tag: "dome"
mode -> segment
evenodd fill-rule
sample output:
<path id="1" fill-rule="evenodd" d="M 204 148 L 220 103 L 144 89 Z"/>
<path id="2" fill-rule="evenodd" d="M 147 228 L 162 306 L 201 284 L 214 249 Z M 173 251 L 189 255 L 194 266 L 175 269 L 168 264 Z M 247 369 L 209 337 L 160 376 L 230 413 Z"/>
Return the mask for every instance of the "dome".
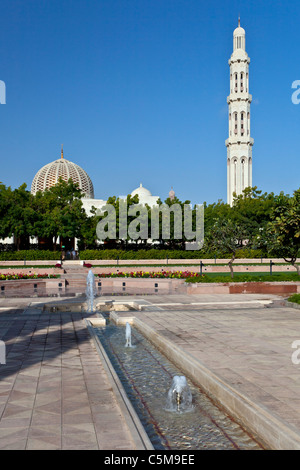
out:
<path id="1" fill-rule="evenodd" d="M 142 186 L 142 183 L 141 183 L 139 188 L 135 189 L 131 194 L 132 197 L 136 195 L 144 197 L 147 196 L 152 196 L 151 192 L 147 189 Z"/>
<path id="2" fill-rule="evenodd" d="M 240 25 L 240 17 L 238 20 L 238 27 L 234 30 L 233 35 L 236 36 L 242 36 L 244 35 L 245 37 L 245 32 L 244 27 L 243 29 Z"/>
<path id="3" fill-rule="evenodd" d="M 245 36 L 245 32 L 244 28 L 243 28 L 239 26 L 239 27 L 236 28 L 233 33 L 234 36 Z"/>
<path id="4" fill-rule="evenodd" d="M 94 190 L 92 182 L 87 173 L 79 166 L 63 157 L 63 150 L 60 158 L 42 167 L 36 174 L 32 182 L 31 189 L 32 194 L 36 194 L 37 191 L 42 191 L 57 184 L 60 177 L 66 182 L 70 179 L 77 184 L 84 194 L 84 198 L 94 198 Z"/>

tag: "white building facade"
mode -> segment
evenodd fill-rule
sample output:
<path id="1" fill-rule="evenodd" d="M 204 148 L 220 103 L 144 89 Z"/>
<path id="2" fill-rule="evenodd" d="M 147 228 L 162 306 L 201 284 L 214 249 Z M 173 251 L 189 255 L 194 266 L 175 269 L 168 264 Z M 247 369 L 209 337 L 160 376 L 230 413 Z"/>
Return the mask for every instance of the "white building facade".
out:
<path id="1" fill-rule="evenodd" d="M 245 48 L 245 31 L 240 25 L 240 19 L 238 26 L 234 31 L 233 36 L 233 52 L 229 60 L 230 72 L 230 94 L 227 98 L 229 110 L 229 137 L 225 142 L 227 149 L 227 203 L 232 205 L 233 201 L 233 193 L 240 194 L 247 187 L 252 186 L 252 148 L 254 141 L 250 134 L 250 105 L 252 100 L 252 96 L 249 92 L 249 69 L 250 59 Z"/>

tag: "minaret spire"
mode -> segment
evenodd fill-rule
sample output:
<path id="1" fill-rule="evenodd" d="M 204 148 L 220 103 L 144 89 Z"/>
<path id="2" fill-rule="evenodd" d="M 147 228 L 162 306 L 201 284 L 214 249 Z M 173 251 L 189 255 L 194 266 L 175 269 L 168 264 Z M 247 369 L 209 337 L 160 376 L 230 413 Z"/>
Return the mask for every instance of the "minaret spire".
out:
<path id="1" fill-rule="evenodd" d="M 255 141 L 250 136 L 250 105 L 252 100 L 252 96 L 249 92 L 249 69 L 250 59 L 245 49 L 245 30 L 240 25 L 240 16 L 238 22 L 238 27 L 234 30 L 233 37 L 233 52 L 229 60 L 230 72 L 230 94 L 227 98 L 229 113 L 229 137 L 226 141 L 227 153 L 227 201 L 231 206 L 233 202 L 233 193 L 240 195 L 246 187 L 252 187 L 252 147 Z"/>
<path id="2" fill-rule="evenodd" d="M 65 158 L 64 157 L 63 150 L 63 143 L 61 146 L 61 159 Z"/>

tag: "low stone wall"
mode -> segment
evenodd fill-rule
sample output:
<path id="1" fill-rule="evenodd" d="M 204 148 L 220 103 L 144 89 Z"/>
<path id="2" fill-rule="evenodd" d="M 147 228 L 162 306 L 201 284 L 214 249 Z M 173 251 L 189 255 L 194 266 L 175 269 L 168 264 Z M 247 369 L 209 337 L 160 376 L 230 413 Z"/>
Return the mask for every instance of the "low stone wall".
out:
<path id="1" fill-rule="evenodd" d="M 248 282 L 244 283 L 193 283 L 187 284 L 187 294 L 244 294 L 255 294 L 259 293 L 263 294 L 288 295 L 300 292 L 300 282 L 273 282 L 269 283 L 265 282 Z"/>
<path id="2" fill-rule="evenodd" d="M 123 294 L 133 294 L 137 295 L 148 294 L 171 294 L 184 293 L 192 295 L 197 294 L 249 294 L 254 293 L 271 294 L 287 296 L 293 293 L 300 293 L 300 282 L 274 282 L 270 283 L 266 282 L 230 283 L 186 283 L 184 279 L 159 279 L 147 278 L 143 279 L 125 278 L 95 278 L 95 285 L 98 295 Z M 55 279 L 42 279 L 18 280 L 0 281 L 0 296 L 5 297 L 9 297 L 62 295 L 84 294 L 86 285 L 84 280 L 78 282 L 80 283 L 69 290 L 67 280 L 59 278 Z"/>
<path id="3" fill-rule="evenodd" d="M 98 292 L 103 294 L 112 292 L 116 294 L 157 294 L 155 293 L 164 294 L 186 293 L 187 285 L 184 280 L 176 279 L 152 279 L 148 278 L 144 279 L 124 278 L 96 278 L 96 287 Z"/>
<path id="4" fill-rule="evenodd" d="M 0 297 L 33 297 L 38 297 L 61 293 L 65 293 L 65 280 L 57 278 L 58 279 L 47 279 L 12 280 L 0 281 Z"/>
<path id="5" fill-rule="evenodd" d="M 200 261 L 205 264 L 225 264 L 229 262 L 229 259 L 213 259 L 155 259 L 133 260 L 81 260 L 66 260 L 62 262 L 66 266 L 71 266 L 80 265 L 84 262 L 94 265 L 115 265 L 118 263 L 120 266 L 125 265 L 151 265 L 160 264 L 165 266 L 182 264 L 187 266 L 193 264 L 200 264 Z M 60 260 L 26 260 L 24 263 L 24 260 L 17 261 L 11 260 L 4 261 L 0 260 L 0 266 L 33 266 L 37 265 L 50 266 L 55 266 Z M 245 258 L 243 259 L 236 259 L 233 264 L 270 264 L 270 258 Z M 278 258 L 272 258 L 273 263 L 285 263 L 284 259 Z"/>
<path id="6" fill-rule="evenodd" d="M 191 295 L 196 294 L 246 294 L 255 293 L 281 295 L 291 295 L 289 294 L 300 292 L 300 282 L 274 282 L 270 283 L 264 282 L 232 283 L 187 283 L 181 279 L 144 279 L 122 278 L 96 278 L 96 288 L 104 293 L 110 291 L 116 293 L 154 293 L 167 294 L 186 293 Z"/>
<path id="7" fill-rule="evenodd" d="M 118 267 L 114 266 L 108 267 L 93 267 L 91 268 L 94 274 L 105 274 L 122 272 L 127 273 L 139 271 L 146 272 L 157 272 L 168 271 L 172 272 L 183 271 L 189 271 L 195 273 L 200 273 L 200 266 L 173 266 L 167 265 L 162 267 L 158 266 L 149 267 L 145 266 L 124 267 L 120 266 Z M 56 274 L 60 275 L 64 273 L 64 269 L 52 267 L 39 268 L 29 267 L 6 268 L 2 266 L 0 269 L 0 274 Z M 256 273 L 265 272 L 269 273 L 270 269 L 269 266 L 261 266 L 234 266 L 234 272 L 237 273 L 258 272 Z M 204 266 L 202 269 L 202 273 L 230 273 L 228 266 L 221 266 L 215 265 L 213 266 Z M 297 272 L 294 268 L 288 265 L 272 266 L 273 273 L 278 272 Z M 79 268 L 81 273 L 88 272 L 88 268 Z M 67 270 L 69 265 L 63 264 L 63 268 Z"/>
<path id="8" fill-rule="evenodd" d="M 204 264 L 227 264 L 231 259 L 218 259 L 211 258 L 213 259 L 155 259 L 133 260 L 134 259 L 126 260 L 84 260 L 84 262 L 94 265 L 115 265 L 118 263 L 120 266 L 125 265 L 151 265 L 160 264 L 165 266 L 174 265 L 174 264 L 178 265 L 182 263 L 183 265 L 200 264 L 200 260 Z M 269 264 L 271 259 L 267 258 L 252 258 L 254 259 L 246 258 L 241 259 L 236 259 L 233 264 Z M 272 258 L 273 263 L 283 263 L 287 264 L 283 258 Z M 69 263 L 73 263 L 70 260 Z"/>

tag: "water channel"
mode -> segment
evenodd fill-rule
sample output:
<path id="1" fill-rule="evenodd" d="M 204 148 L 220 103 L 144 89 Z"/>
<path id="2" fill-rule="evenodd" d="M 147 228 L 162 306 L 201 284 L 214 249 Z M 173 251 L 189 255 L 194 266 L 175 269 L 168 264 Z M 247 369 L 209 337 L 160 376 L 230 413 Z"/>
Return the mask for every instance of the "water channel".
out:
<path id="1" fill-rule="evenodd" d="M 96 333 L 122 383 L 127 395 L 136 411 L 142 424 L 150 439 L 155 449 L 175 450 L 227 450 L 239 449 L 250 450 L 259 450 L 264 448 L 259 441 L 212 402 L 210 398 L 195 384 L 186 378 L 192 397 L 192 406 L 185 410 L 179 403 L 178 408 L 172 409 L 168 401 L 168 396 L 174 377 L 184 375 L 181 371 L 156 349 L 154 345 L 149 341 L 135 328 L 131 328 L 130 346 L 128 343 L 128 327 L 120 326 L 108 322 L 107 326 L 95 328 Z"/>

